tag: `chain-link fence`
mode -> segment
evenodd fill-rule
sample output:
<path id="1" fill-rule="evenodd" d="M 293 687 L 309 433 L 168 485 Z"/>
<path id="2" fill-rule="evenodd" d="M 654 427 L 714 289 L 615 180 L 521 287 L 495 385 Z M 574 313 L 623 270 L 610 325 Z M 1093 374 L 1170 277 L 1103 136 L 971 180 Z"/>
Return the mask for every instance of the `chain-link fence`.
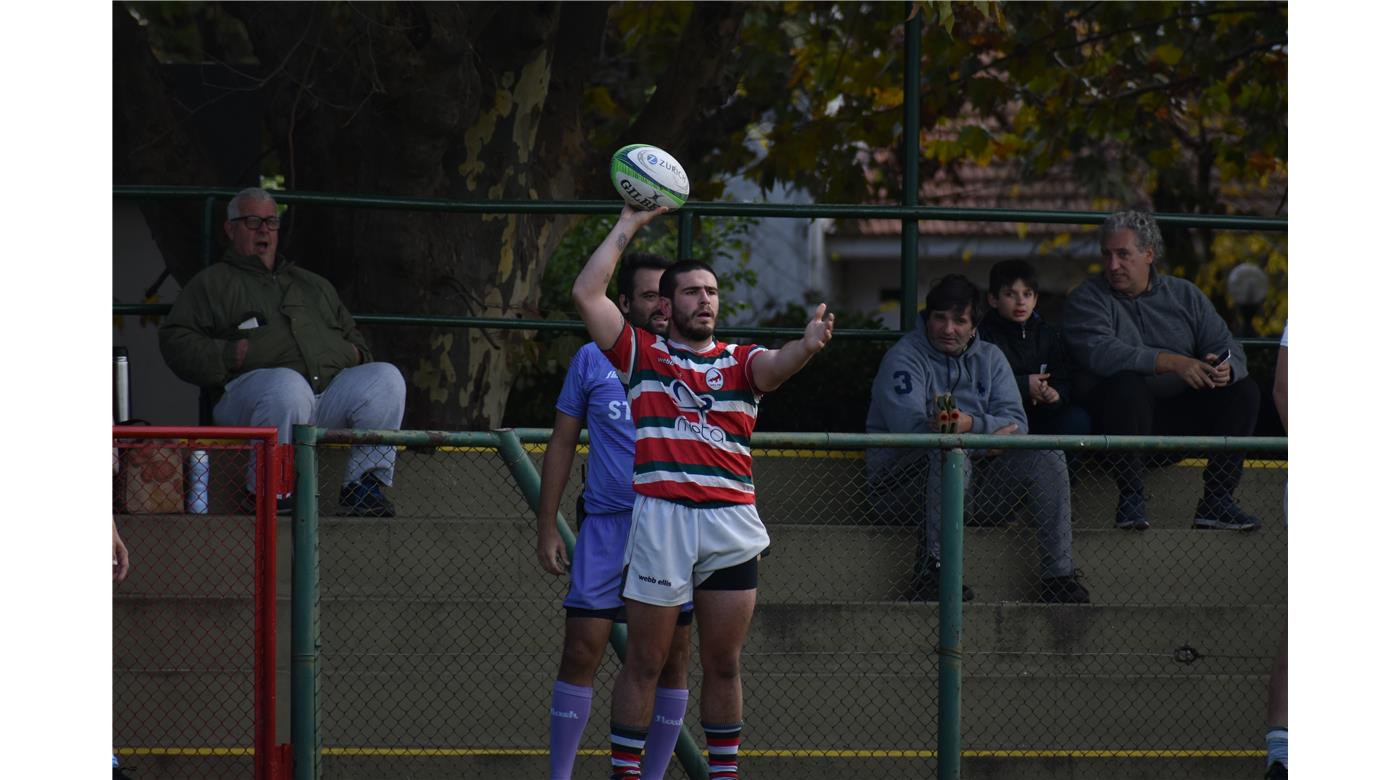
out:
<path id="1" fill-rule="evenodd" d="M 1186 450 L 1159 439 L 1079 449 L 1063 455 L 1067 440 L 1015 438 L 1042 449 L 969 450 L 963 571 L 973 598 L 962 606 L 961 749 L 965 776 L 1239 778 L 1261 768 L 1267 676 L 1287 613 L 1283 440 L 1184 439 Z M 547 575 L 536 562 L 534 516 L 491 434 L 467 436 L 402 433 L 389 497 L 396 517 L 362 517 L 341 500 L 351 453 L 345 445 L 320 445 L 314 458 L 319 491 L 319 733 L 322 776 L 336 778 L 546 775 L 549 699 L 562 651 L 564 579 Z M 920 437 L 759 433 L 754 450 L 758 505 L 774 544 L 761 566 L 759 604 L 744 654 L 746 775 L 762 777 L 932 777 L 937 763 L 939 606 L 926 563 L 938 548 L 926 533 L 929 473 L 939 474 L 940 452 L 896 446 L 898 479 L 871 473 L 868 445 L 907 442 Z M 595 701 L 574 776 L 606 777 L 608 709 L 619 665 L 610 651 L 597 677 Z M 1151 529 L 1121 528 L 1120 486 L 1141 478 L 1141 513 L 1129 499 L 1131 521 L 1145 514 Z M 548 431 L 522 431 L 533 466 L 538 471 Z M 571 519 L 584 457 L 580 454 L 562 503 Z M 699 743 L 697 659 L 687 727 Z M 973 447 L 987 447 L 985 437 L 963 437 Z M 667 777 L 686 777 L 678 761 Z"/>
<path id="2" fill-rule="evenodd" d="M 287 754 L 276 746 L 276 580 L 277 527 L 269 485 L 282 481 L 275 429 L 229 429 L 120 427 L 113 429 L 114 521 L 132 557 L 128 577 L 113 590 L 113 746 L 126 772 L 143 780 L 158 778 L 274 778 L 280 776 Z"/>

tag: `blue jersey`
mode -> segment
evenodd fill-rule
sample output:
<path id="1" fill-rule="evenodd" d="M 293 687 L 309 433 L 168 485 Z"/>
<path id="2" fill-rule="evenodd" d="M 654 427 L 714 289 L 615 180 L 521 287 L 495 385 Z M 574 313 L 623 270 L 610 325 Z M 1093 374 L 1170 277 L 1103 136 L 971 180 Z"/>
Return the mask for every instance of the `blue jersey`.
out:
<path id="1" fill-rule="evenodd" d="M 583 420 L 591 438 L 583 496 L 585 511 L 591 515 L 631 511 L 635 497 L 632 484 L 635 430 L 625 390 L 615 370 L 596 345 L 590 342 L 579 350 L 572 359 L 556 407 L 560 412 Z"/>

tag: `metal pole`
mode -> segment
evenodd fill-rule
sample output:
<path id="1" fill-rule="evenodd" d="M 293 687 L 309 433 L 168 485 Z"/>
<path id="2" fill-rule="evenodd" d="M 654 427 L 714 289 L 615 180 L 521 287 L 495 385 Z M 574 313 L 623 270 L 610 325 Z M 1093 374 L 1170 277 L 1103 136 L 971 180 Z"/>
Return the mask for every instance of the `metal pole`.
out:
<path id="1" fill-rule="evenodd" d="M 317 439 L 318 428 L 299 425 L 293 428 L 297 477 L 293 526 L 291 645 L 291 737 L 293 753 L 293 777 L 297 780 L 316 780 L 320 775 L 319 690 L 319 589 Z"/>
<path id="2" fill-rule="evenodd" d="M 538 510 L 541 483 L 539 475 L 528 456 L 524 451 L 519 438 L 513 429 L 497 429 L 498 450 L 533 512 Z M 688 729 L 682 728 L 675 749 L 676 756 L 691 780 L 706 780 L 709 776 L 708 765 Z M 624 659 L 627 633 L 624 625 L 614 623 L 610 635 L 610 643 L 619 658 Z M 574 552 L 575 538 L 562 514 L 556 513 L 556 523 L 564 539 L 571 560 Z"/>
<path id="3" fill-rule="evenodd" d="M 937 776 L 940 780 L 957 780 L 960 772 L 960 719 L 962 643 L 963 533 L 964 491 L 967 457 L 963 449 L 952 449 L 943 452 L 941 526 L 941 562 L 939 621 L 939 708 Z"/>
<path id="4" fill-rule="evenodd" d="M 277 493 L 280 486 L 281 456 L 276 429 L 270 429 L 259 441 L 261 448 L 255 479 L 257 496 L 255 545 L 254 702 L 254 772 L 256 780 L 274 780 L 276 711 L 276 647 Z"/>
<path id="5" fill-rule="evenodd" d="M 904 94 L 903 197 L 902 206 L 917 206 L 920 181 L 919 169 L 920 113 L 920 42 L 922 31 L 922 9 L 912 2 L 906 2 Z M 918 260 L 918 220 L 907 216 L 902 219 L 900 323 L 903 331 L 911 330 L 917 326 Z"/>
<path id="6" fill-rule="evenodd" d="M 694 221 L 699 218 L 686 211 L 681 211 L 678 215 L 679 225 L 678 248 L 677 260 L 688 260 L 693 258 Z"/>

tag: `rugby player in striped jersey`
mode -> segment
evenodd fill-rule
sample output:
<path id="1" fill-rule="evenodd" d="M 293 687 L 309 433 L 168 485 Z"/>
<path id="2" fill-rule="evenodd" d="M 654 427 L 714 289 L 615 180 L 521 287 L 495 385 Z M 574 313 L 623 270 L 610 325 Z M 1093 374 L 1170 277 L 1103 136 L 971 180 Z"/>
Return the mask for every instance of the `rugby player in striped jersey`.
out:
<path id="1" fill-rule="evenodd" d="M 835 317 L 820 303 L 801 337 L 776 350 L 717 342 L 713 337 L 720 306 L 717 277 L 707 264 L 695 260 L 678 261 L 661 276 L 661 312 L 670 322 L 666 337 L 632 326 L 607 296 L 607 285 L 626 246 L 641 228 L 665 210 L 643 212 L 624 206 L 618 221 L 577 277 L 571 294 L 591 337 L 614 367 L 627 392 L 637 433 L 633 481 L 637 495 L 627 547 L 623 594 L 630 626 L 624 664 L 614 688 L 611 735 L 613 778 L 638 778 L 641 752 L 652 717 L 655 690 L 668 654 L 680 606 L 693 600 L 702 668 L 700 715 L 707 742 L 712 780 L 736 778 L 742 715 L 740 655 L 756 603 L 758 557 L 770 540 L 755 508 L 750 443 L 760 398 L 800 370 L 832 337 Z"/>

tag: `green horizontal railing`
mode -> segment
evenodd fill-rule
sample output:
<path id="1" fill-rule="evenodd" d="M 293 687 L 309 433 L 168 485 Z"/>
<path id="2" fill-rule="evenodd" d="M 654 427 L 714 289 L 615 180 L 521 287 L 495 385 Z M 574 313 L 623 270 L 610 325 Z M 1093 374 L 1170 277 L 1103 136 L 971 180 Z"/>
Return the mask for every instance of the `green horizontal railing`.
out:
<path id="1" fill-rule="evenodd" d="M 586 329 L 582 321 L 568 320 L 513 319 L 433 315 L 387 315 L 359 314 L 353 316 L 358 324 L 374 324 L 514 330 L 532 330 L 585 333 Z M 740 327 L 720 327 L 716 332 L 722 338 L 742 337 L 747 338 L 788 339 L 801 337 L 804 329 L 793 327 Z M 903 335 L 902 331 L 883 329 L 837 329 L 836 336 L 843 340 L 872 341 L 894 341 Z M 113 315 L 150 316 L 163 316 L 169 313 L 172 304 L 126 304 L 118 303 L 113 305 Z M 1265 337 L 1236 337 L 1243 346 L 1277 346 L 1280 339 Z"/>
<path id="2" fill-rule="evenodd" d="M 1109 211 L 1069 211 L 1006 209 L 976 209 L 910 205 L 737 203 L 725 202 L 689 202 L 676 213 L 701 217 L 732 216 L 792 218 L 840 218 L 1042 223 L 1098 225 L 1109 215 Z M 613 214 L 620 209 L 617 201 L 468 201 L 439 198 L 352 195 L 283 191 L 275 193 L 279 203 L 352 208 L 365 208 L 481 214 L 512 213 L 535 214 Z M 357 323 L 420 326 L 584 332 L 583 322 L 575 320 L 551 320 L 398 314 L 354 314 Z M 239 192 L 238 188 L 126 185 L 113 187 L 114 200 L 204 200 L 202 245 L 205 265 L 211 262 L 209 251 L 219 203 Z M 1287 231 L 1287 219 L 1249 216 L 1182 214 L 1154 214 L 1162 225 L 1236 230 Z M 784 339 L 800 337 L 802 328 L 731 327 L 718 329 L 721 337 L 770 338 Z M 861 329 L 838 331 L 842 339 L 870 341 L 896 340 L 908 327 L 899 330 Z M 169 305 L 117 303 L 113 307 L 114 315 L 163 316 L 169 312 Z M 693 225 L 689 218 L 681 220 L 679 257 L 692 257 Z M 1276 346 L 1277 338 L 1241 338 L 1242 345 Z M 902 257 L 903 277 L 910 277 L 915 257 Z M 910 312 L 901 313 L 901 323 L 912 323 Z"/>
<path id="3" fill-rule="evenodd" d="M 911 219 L 934 221 L 1012 222 L 1099 225 L 1112 211 L 1073 211 L 860 204 L 793 204 L 690 201 L 676 213 L 703 216 L 729 216 L 795 218 Z M 619 201 L 548 201 L 532 200 L 468 201 L 440 198 L 351 195 L 287 191 L 274 193 L 279 203 L 343 207 L 486 214 L 509 213 L 534 214 L 615 214 L 621 209 Z M 1153 214 L 1160 225 L 1236 230 L 1287 231 L 1287 218 L 1177 213 Z M 122 185 L 113 187 L 114 198 L 136 200 L 228 199 L 238 192 L 239 188 Z"/>

